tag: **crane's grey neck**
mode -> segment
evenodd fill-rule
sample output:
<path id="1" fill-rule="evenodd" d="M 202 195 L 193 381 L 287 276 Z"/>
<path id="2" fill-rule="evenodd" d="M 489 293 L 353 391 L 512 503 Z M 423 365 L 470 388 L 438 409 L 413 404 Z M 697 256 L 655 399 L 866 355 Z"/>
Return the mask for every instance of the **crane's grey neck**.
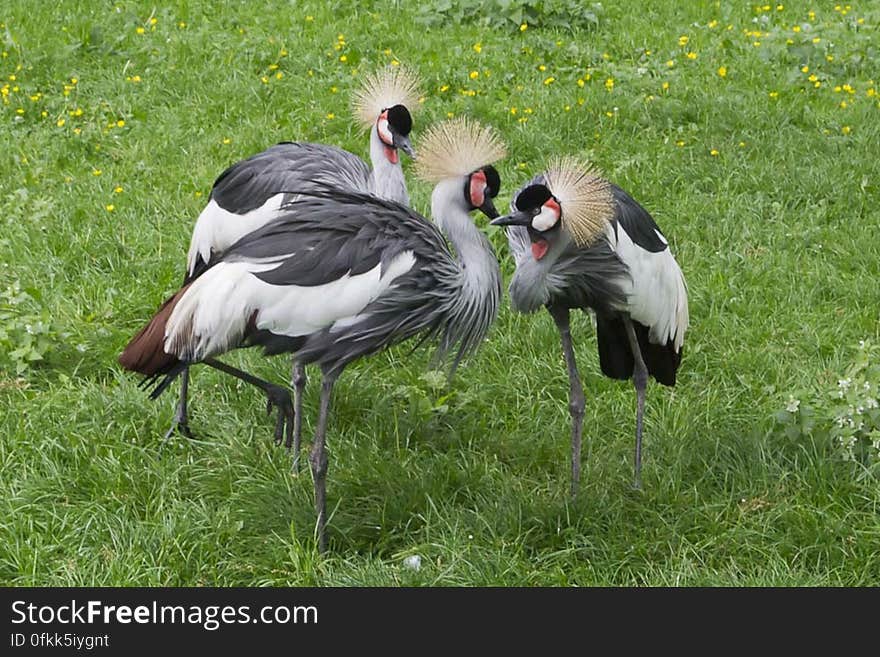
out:
<path id="1" fill-rule="evenodd" d="M 512 305 L 518 312 L 527 313 L 535 312 L 547 303 L 556 290 L 558 281 L 553 279 L 554 266 L 571 242 L 569 237 L 562 235 L 550 242 L 547 252 L 539 261 L 534 258 L 531 251 L 531 241 L 529 237 L 528 230 L 525 226 L 512 226 L 507 229 L 508 240 L 516 262 L 516 269 L 509 285 L 509 291 Z"/>
<path id="2" fill-rule="evenodd" d="M 464 197 L 465 181 L 462 177 L 442 181 L 435 186 L 431 199 L 432 215 L 435 222 L 451 243 L 458 255 L 459 275 L 457 283 L 459 290 L 453 300 L 455 307 L 451 312 L 455 318 L 450 324 L 441 345 L 441 351 L 447 349 L 455 342 L 460 345 L 453 369 L 464 354 L 478 347 L 497 315 L 501 292 L 501 275 L 497 258 L 486 236 L 475 226 Z"/>
<path id="3" fill-rule="evenodd" d="M 591 247 L 578 247 L 566 233 L 558 233 L 549 240 L 549 247 L 545 255 L 539 261 L 534 258 L 527 228 L 523 226 L 510 226 L 507 232 L 508 241 L 516 261 L 516 270 L 510 282 L 509 290 L 512 307 L 519 312 L 528 313 L 536 311 L 548 303 L 605 311 L 626 310 L 627 290 L 631 288 L 631 280 L 628 268 L 618 256 L 607 239 L 599 239 Z"/>
<path id="4" fill-rule="evenodd" d="M 370 133 L 370 153 L 372 168 L 373 193 L 381 198 L 396 201 L 408 206 L 409 200 L 406 184 L 400 161 L 396 164 L 391 163 L 386 156 L 385 147 L 378 134 L 377 127 L 374 123 Z"/>

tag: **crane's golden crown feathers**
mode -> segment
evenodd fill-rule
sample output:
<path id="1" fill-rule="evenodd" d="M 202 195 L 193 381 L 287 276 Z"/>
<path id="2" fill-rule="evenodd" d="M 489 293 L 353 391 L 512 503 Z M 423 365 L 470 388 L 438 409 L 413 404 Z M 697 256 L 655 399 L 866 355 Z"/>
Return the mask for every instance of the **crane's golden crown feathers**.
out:
<path id="1" fill-rule="evenodd" d="M 383 110 L 399 104 L 404 106 L 412 113 L 418 105 L 419 94 L 418 90 L 419 82 L 418 78 L 413 70 L 400 64 L 399 66 L 389 66 L 366 75 L 359 88 L 355 91 L 352 106 L 352 110 L 358 122 L 367 128 L 371 128 Z"/>
<path id="2" fill-rule="evenodd" d="M 563 156 L 552 159 L 545 175 L 547 187 L 560 203 L 562 225 L 579 246 L 588 246 L 603 233 L 615 215 L 616 207 L 612 192 L 611 184 L 592 163 L 573 156 Z"/>
<path id="3" fill-rule="evenodd" d="M 419 156 L 416 162 L 416 172 L 419 178 L 427 182 L 436 183 L 444 179 L 468 175 L 474 171 L 497 161 L 506 155 L 506 147 L 497 132 L 490 126 L 484 126 L 472 119 L 458 117 L 432 126 L 419 143 Z"/>

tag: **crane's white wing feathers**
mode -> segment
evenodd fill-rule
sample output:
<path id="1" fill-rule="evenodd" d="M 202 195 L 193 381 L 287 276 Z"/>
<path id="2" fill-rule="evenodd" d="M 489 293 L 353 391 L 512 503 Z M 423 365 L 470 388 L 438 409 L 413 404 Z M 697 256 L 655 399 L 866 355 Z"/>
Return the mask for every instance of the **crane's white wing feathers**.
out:
<path id="1" fill-rule="evenodd" d="M 379 264 L 364 273 L 352 276 L 348 274 L 326 284 L 309 286 L 275 285 L 263 281 L 252 274 L 272 270 L 276 263 L 238 261 L 218 263 L 194 281 L 176 306 L 166 326 L 165 351 L 185 360 L 200 360 L 225 351 L 240 344 L 251 316 L 257 329 L 266 329 L 275 334 L 293 337 L 307 335 L 339 323 L 348 324 L 367 306 L 392 286 L 394 280 L 412 269 L 416 261 L 412 251 L 403 251 L 383 266 Z"/>
<path id="2" fill-rule="evenodd" d="M 649 340 L 654 343 L 663 345 L 672 340 L 676 350 L 680 350 L 689 321 L 688 301 L 685 281 L 682 273 L 669 248 L 656 252 L 650 252 L 636 245 L 622 226 L 618 226 L 616 240 L 612 228 L 608 228 L 608 238 L 614 246 L 617 254 L 629 269 L 631 279 L 623 282 L 627 294 L 629 315 L 636 321 L 650 327 Z M 661 239 L 666 242 L 665 238 L 657 231 Z"/>

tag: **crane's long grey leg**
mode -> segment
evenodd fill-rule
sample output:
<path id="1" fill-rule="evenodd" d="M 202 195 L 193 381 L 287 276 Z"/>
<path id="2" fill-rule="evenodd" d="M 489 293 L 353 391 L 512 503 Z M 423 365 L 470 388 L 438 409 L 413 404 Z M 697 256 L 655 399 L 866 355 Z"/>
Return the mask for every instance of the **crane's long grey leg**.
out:
<path id="1" fill-rule="evenodd" d="M 278 409 L 278 416 L 274 436 L 276 444 L 281 444 L 283 439 L 285 447 L 290 448 L 292 439 L 293 408 L 289 392 L 286 388 L 273 384 L 212 358 L 202 360 L 206 365 L 240 379 L 263 390 L 267 397 L 267 413 L 271 411 L 272 405 Z"/>
<path id="2" fill-rule="evenodd" d="M 327 548 L 326 521 L 326 475 L 328 463 L 325 448 L 325 442 L 331 396 L 333 387 L 338 376 L 338 372 L 329 372 L 325 370 L 323 372 L 319 415 L 313 444 L 310 456 L 310 463 L 314 481 L 315 503 L 317 517 L 316 522 L 316 527 L 319 552 L 324 553 Z"/>
<path id="3" fill-rule="evenodd" d="M 302 422 L 302 406 L 303 396 L 307 380 L 305 365 L 297 361 L 294 356 L 292 367 L 292 372 L 291 381 L 294 391 L 294 411 L 293 434 L 293 449 L 294 453 L 293 464 L 293 470 L 299 474 L 300 468 L 301 436 Z"/>
<path id="4" fill-rule="evenodd" d="M 193 440 L 195 437 L 188 424 L 187 400 L 188 394 L 189 368 L 186 366 L 180 374 L 181 386 L 180 394 L 174 417 L 171 425 L 163 438 L 166 440 L 177 430 L 186 437 Z"/>
<path id="5" fill-rule="evenodd" d="M 648 379 L 648 372 L 639 345 L 632 322 L 628 316 L 623 318 L 624 323 L 634 359 L 633 382 L 637 395 L 636 440 L 634 463 L 634 488 L 641 489 L 641 463 L 643 420 L 646 391 Z"/>
<path id="6" fill-rule="evenodd" d="M 582 431 L 585 408 L 585 398 L 577 367 L 570 331 L 570 313 L 568 308 L 548 306 L 548 310 L 556 323 L 560 335 L 570 383 L 569 402 L 569 409 L 572 421 L 571 444 L 571 493 L 572 499 L 576 499 L 579 488 L 581 461 Z"/>

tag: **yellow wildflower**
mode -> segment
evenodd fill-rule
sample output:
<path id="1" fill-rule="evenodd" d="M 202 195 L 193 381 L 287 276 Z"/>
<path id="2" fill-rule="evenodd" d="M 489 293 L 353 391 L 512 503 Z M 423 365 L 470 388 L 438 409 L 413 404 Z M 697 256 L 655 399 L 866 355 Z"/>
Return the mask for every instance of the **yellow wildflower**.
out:
<path id="1" fill-rule="evenodd" d="M 727 68 L 724 66 L 722 66 L 718 68 L 717 72 L 719 76 L 723 78 L 726 77 L 727 73 Z"/>

